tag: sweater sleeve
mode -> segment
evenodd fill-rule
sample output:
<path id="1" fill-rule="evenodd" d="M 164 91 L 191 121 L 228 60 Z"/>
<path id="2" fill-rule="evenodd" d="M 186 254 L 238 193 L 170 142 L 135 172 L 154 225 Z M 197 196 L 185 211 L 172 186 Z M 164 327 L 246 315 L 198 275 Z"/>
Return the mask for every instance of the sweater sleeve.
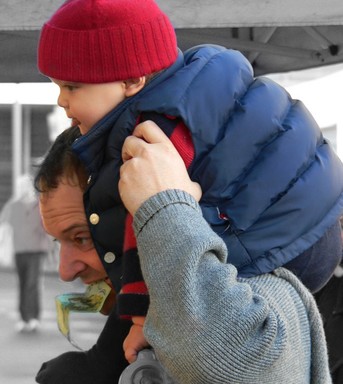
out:
<path id="1" fill-rule="evenodd" d="M 133 316 L 145 316 L 147 312 L 149 304 L 149 297 L 147 289 L 142 277 L 136 245 L 136 240 L 132 228 L 132 217 L 128 214 L 125 224 L 124 246 L 123 255 L 123 267 L 122 288 L 118 297 L 118 312 L 121 318 L 125 319 L 129 319 Z M 163 125 L 166 132 L 169 136 L 171 141 L 181 156 L 187 168 L 191 166 L 194 156 L 194 148 L 189 130 L 181 120 L 153 113 L 152 115 L 146 116 L 154 120 L 158 117 L 158 123 Z"/>
<path id="2" fill-rule="evenodd" d="M 195 383 L 289 383 L 310 382 L 310 351 L 309 330 L 306 309 L 295 290 L 284 280 L 270 274 L 252 278 L 248 285 L 247 279 L 237 279 L 236 267 L 226 263 L 227 251 L 225 244 L 210 228 L 202 216 L 198 205 L 191 196 L 181 191 L 168 190 L 151 197 L 138 210 L 134 218 L 134 225 L 142 271 L 150 294 L 150 304 L 144 330 L 146 338 L 169 373 L 179 382 L 184 384 Z M 289 380 L 289 371 L 295 376 Z"/>

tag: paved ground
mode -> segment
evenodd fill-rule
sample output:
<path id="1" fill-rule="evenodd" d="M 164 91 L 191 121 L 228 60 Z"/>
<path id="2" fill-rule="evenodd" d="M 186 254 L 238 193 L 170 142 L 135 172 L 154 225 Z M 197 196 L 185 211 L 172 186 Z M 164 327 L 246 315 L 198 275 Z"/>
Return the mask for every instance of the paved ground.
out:
<path id="1" fill-rule="evenodd" d="M 42 323 L 41 330 L 34 334 L 20 334 L 15 331 L 15 324 L 18 319 L 17 309 L 17 286 L 16 275 L 10 270 L 0 270 L 0 384 L 35 384 L 34 378 L 42 363 L 64 352 L 75 349 L 57 330 L 54 297 L 59 293 L 74 291 L 84 291 L 83 287 L 75 283 L 69 284 L 60 282 L 56 274 L 52 273 L 45 274 L 43 279 L 42 312 Z M 93 345 L 106 319 L 101 314 L 71 314 L 71 326 L 73 338 L 82 348 L 87 349 Z"/>

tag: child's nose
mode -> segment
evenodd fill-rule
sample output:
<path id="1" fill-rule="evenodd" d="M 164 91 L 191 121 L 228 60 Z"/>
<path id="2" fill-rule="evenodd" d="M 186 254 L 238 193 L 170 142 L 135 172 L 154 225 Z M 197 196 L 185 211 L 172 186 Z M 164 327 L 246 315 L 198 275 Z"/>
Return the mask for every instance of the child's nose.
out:
<path id="1" fill-rule="evenodd" d="M 68 105 L 67 100 L 63 95 L 62 92 L 60 92 L 58 98 L 57 103 L 60 107 L 65 108 L 67 108 Z"/>

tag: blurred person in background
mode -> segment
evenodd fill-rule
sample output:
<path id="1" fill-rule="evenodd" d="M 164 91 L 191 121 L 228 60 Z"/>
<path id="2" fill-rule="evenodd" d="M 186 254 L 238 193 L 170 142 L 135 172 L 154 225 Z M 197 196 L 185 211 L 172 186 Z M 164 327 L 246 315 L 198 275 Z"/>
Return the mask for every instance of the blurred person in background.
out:
<path id="1" fill-rule="evenodd" d="M 16 182 L 16 190 L 13 196 L 7 201 L 2 210 L 0 216 L 0 222 L 6 222 L 13 228 L 13 245 L 16 271 L 18 276 L 19 294 L 18 306 L 20 319 L 16 325 L 17 332 L 32 332 L 38 330 L 40 323 L 40 315 L 41 283 L 40 279 L 42 262 L 52 248 L 52 242 L 50 238 L 43 229 L 41 222 L 37 197 L 34 190 L 31 176 L 27 174 L 20 175 Z"/>

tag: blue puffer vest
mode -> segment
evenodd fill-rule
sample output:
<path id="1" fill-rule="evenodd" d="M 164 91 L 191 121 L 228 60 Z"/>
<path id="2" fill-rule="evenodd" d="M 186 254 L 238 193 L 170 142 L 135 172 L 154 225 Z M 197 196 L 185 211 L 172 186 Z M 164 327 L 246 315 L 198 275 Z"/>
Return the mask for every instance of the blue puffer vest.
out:
<path id="1" fill-rule="evenodd" d="M 200 203 L 205 218 L 226 243 L 229 251 L 229 262 L 235 264 L 241 276 L 250 276 L 270 271 L 290 261 L 317 241 L 342 213 L 343 201 L 343 170 L 341 162 L 325 139 L 313 118 L 301 102 L 293 100 L 283 88 L 267 78 L 254 78 L 250 64 L 239 52 L 216 46 L 200 46 L 180 54 L 175 64 L 156 78 L 136 96 L 127 99 L 95 125 L 90 131 L 75 142 L 73 149 L 84 162 L 91 176 L 89 186 L 84 198 L 85 207 L 88 218 L 95 212 L 99 218 L 97 225 L 89 224 L 97 250 L 112 281 L 120 279 L 122 246 L 121 242 L 123 222 L 125 214 L 118 192 L 119 168 L 121 164 L 121 148 L 124 140 L 132 132 L 141 113 L 151 111 L 167 115 L 181 117 L 191 132 L 195 149 L 195 157 L 189 172 L 192 179 L 200 183 L 204 194 Z M 111 263 L 106 263 L 106 254 L 117 258 L 110 257 Z M 117 230 L 113 229 L 115 221 Z"/>

